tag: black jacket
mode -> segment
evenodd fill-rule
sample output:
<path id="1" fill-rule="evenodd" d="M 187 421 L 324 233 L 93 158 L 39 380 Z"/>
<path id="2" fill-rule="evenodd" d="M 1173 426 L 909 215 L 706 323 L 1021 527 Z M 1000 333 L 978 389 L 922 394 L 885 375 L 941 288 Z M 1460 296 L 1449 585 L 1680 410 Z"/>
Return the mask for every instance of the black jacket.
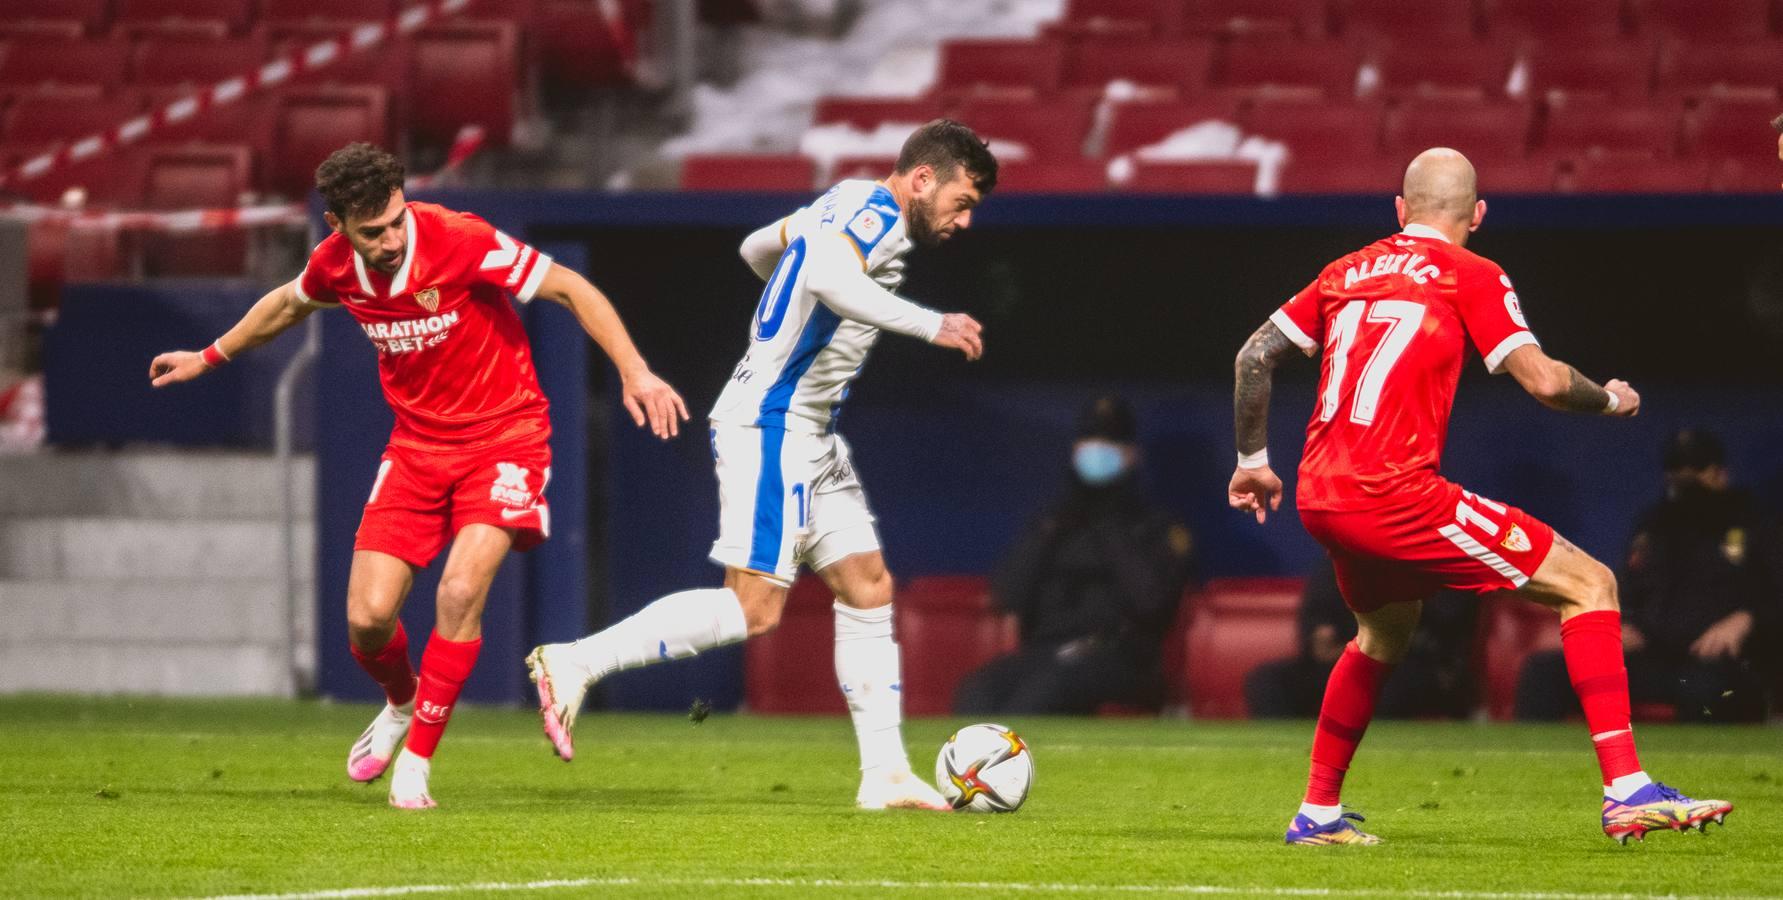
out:
<path id="1" fill-rule="evenodd" d="M 1737 610 L 1747 610 L 1755 617 L 1754 631 L 1744 647 L 1748 657 L 1761 647 L 1760 636 L 1774 631 L 1783 597 L 1783 568 L 1776 529 L 1745 492 L 1737 490 L 1714 491 L 1691 487 L 1679 491 L 1650 508 L 1642 517 L 1631 543 L 1621 582 L 1621 602 L 1624 621 L 1640 629 L 1651 651 L 1680 658 L 1706 629 Z"/>
<path id="2" fill-rule="evenodd" d="M 1077 482 L 1027 528 L 995 573 L 992 592 L 998 605 L 1018 617 L 1022 642 L 1060 644 L 1084 638 L 1123 645 L 1148 658 L 1154 657 L 1177 609 L 1192 568 L 1193 544 L 1187 527 L 1140 495 L 1130 476 L 1113 486 L 1092 489 Z"/>

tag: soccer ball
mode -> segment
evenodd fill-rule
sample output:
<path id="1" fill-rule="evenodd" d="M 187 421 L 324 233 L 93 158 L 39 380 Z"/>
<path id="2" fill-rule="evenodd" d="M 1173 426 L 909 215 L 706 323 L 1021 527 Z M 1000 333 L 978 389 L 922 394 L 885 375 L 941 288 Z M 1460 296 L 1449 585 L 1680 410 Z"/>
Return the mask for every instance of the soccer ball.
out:
<path id="1" fill-rule="evenodd" d="M 984 723 L 961 728 L 944 743 L 936 763 L 936 782 L 941 792 L 955 810 L 1003 813 L 1019 810 L 1030 790 L 1034 773 L 1032 754 L 1024 741 L 1011 730 L 1001 725 Z"/>

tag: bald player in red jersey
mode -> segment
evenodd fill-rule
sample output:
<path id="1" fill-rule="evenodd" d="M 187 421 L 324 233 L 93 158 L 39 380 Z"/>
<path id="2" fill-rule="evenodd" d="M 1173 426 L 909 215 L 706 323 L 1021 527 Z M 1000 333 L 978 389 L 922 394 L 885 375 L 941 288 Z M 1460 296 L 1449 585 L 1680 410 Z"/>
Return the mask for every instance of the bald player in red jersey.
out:
<path id="1" fill-rule="evenodd" d="M 1563 652 L 1596 749 L 1604 784 L 1603 829 L 1621 842 L 1661 827 L 1681 830 L 1723 820 L 1731 803 L 1693 800 L 1647 777 L 1639 764 L 1632 732 L 1616 585 L 1612 572 L 1519 508 L 1474 494 L 1440 476 L 1439 466 L 1457 382 L 1470 344 L 1493 373 L 1508 372 L 1535 398 L 1555 410 L 1628 417 L 1639 411 L 1640 396 L 1621 380 L 1600 387 L 1567 364 L 1548 358 L 1529 328 L 1511 281 L 1496 264 L 1463 248 L 1486 214 L 1472 165 L 1456 151 L 1440 148 L 1424 152 L 1409 166 L 1396 208 L 1403 230 L 1330 264 L 1256 331 L 1237 357 L 1235 398 L 1238 465 L 1229 487 L 1229 504 L 1263 521 L 1281 502 L 1282 483 L 1269 467 L 1265 441 L 1273 369 L 1294 350 L 1322 358 L 1319 394 L 1308 429 L 1296 501 L 1303 523 L 1335 562 L 1340 588 L 1360 627 L 1330 675 L 1315 734 L 1307 794 L 1285 837 L 1290 845 L 1373 844 L 1380 840 L 1358 829 L 1339 803 L 1342 781 L 1370 719 L 1381 684 L 1408 646 L 1424 600 L 1439 590 L 1514 591 L 1560 612 Z"/>
<path id="2" fill-rule="evenodd" d="M 688 416 L 677 392 L 650 372 L 608 299 L 584 278 L 474 216 L 404 199 L 402 166 L 393 156 L 367 144 L 352 144 L 332 154 L 316 171 L 331 233 L 315 250 L 300 277 L 269 292 L 233 327 L 202 352 L 177 351 L 156 356 L 149 371 L 154 387 L 192 380 L 280 334 L 318 309 L 345 307 L 378 353 L 380 382 L 396 421 L 365 506 L 349 579 L 347 616 L 352 655 L 385 690 L 387 704 L 349 751 L 348 774 L 355 781 L 374 781 L 395 761 L 388 800 L 396 808 L 431 808 L 431 760 L 480 649 L 481 614 L 494 575 L 510 549 L 526 550 L 548 537 L 549 424 L 547 400 L 539 386 L 524 329 L 510 299 L 547 299 L 567 306 L 620 370 L 624 403 L 636 422 L 667 440 Z M 417 571 L 450 546 L 436 596 L 436 624 L 415 674 L 399 613 Z"/>

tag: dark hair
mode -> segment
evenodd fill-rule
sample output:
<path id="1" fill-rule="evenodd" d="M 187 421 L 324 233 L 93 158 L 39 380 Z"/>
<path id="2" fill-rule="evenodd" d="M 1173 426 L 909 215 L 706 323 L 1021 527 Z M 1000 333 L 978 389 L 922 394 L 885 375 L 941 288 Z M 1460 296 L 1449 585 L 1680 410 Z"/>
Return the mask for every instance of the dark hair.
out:
<path id="1" fill-rule="evenodd" d="M 1700 470 L 1725 464 L 1725 449 L 1719 438 L 1713 433 L 1704 429 L 1687 427 L 1675 432 L 1668 440 L 1664 448 L 1662 460 L 1664 471 L 1669 472 L 1684 470 Z"/>
<path id="2" fill-rule="evenodd" d="M 1773 119 L 1771 123 L 1772 127 L 1781 133 L 1783 133 L 1783 115 L 1779 115 L 1777 118 Z"/>
<path id="3" fill-rule="evenodd" d="M 405 175 L 404 166 L 395 156 L 369 143 L 355 142 L 332 153 L 316 170 L 316 188 L 323 198 L 328 210 L 343 221 L 350 215 L 375 216 L 384 210 L 394 192 L 402 188 Z"/>
<path id="4" fill-rule="evenodd" d="M 975 187 L 984 195 L 993 190 L 997 182 L 998 163 L 988 146 L 972 129 L 954 120 L 943 118 L 931 121 L 918 128 L 903 144 L 894 170 L 900 175 L 922 165 L 927 165 L 934 169 L 939 179 L 945 183 L 953 178 L 957 169 L 963 168 Z"/>

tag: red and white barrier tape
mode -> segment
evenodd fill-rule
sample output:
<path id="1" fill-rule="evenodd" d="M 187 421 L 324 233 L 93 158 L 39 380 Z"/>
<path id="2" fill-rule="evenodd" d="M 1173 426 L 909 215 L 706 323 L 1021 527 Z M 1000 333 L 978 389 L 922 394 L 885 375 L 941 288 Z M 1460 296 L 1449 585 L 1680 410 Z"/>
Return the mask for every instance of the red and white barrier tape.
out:
<path id="1" fill-rule="evenodd" d="M 268 226 L 300 226 L 309 224 L 308 212 L 303 204 L 272 205 L 173 211 L 75 211 L 52 207 L 30 205 L 0 206 L 0 217 L 21 220 L 31 225 L 50 224 L 84 230 L 148 231 L 166 233 L 183 233 L 239 229 Z"/>
<path id="2" fill-rule="evenodd" d="M 27 159 L 9 172 L 0 172 L 0 189 L 15 187 L 73 163 L 86 161 L 138 141 L 165 127 L 188 121 L 213 108 L 237 102 L 249 95 L 324 68 L 349 55 L 377 47 L 396 35 L 406 35 L 436 20 L 462 11 L 471 0 L 427 0 L 384 22 L 364 24 L 339 37 L 319 41 L 247 73 L 218 82 L 193 95 L 178 99 L 107 130 L 74 140 L 55 151 Z"/>
<path id="3" fill-rule="evenodd" d="M 473 156 L 482 148 L 487 138 L 486 130 L 481 125 L 467 124 L 460 129 L 448 150 L 446 160 L 439 170 L 432 173 L 411 176 L 405 180 L 405 189 L 415 190 L 429 188 L 451 177 Z"/>

